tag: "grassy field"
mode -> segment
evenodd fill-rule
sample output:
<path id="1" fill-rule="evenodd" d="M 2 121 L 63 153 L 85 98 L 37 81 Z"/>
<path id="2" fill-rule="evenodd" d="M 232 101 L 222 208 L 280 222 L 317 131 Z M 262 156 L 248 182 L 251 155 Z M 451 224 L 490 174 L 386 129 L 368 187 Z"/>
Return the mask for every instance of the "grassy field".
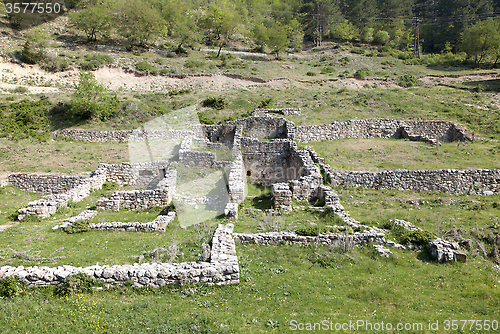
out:
<path id="1" fill-rule="evenodd" d="M 0 332 L 12 333 L 292 333 L 291 320 L 300 323 L 366 321 L 373 323 L 422 323 L 422 330 L 384 331 L 390 333 L 469 333 L 482 331 L 470 329 L 447 330 L 445 321 L 455 319 L 500 320 L 500 271 L 494 269 L 491 259 L 469 254 L 467 263 L 438 264 L 430 260 L 425 249 L 410 251 L 393 250 L 394 256 L 388 259 L 378 256 L 371 245 L 357 247 L 346 253 L 334 248 L 286 246 L 263 247 L 237 244 L 242 283 L 227 287 L 187 286 L 159 289 L 105 289 L 77 295 L 59 296 L 53 288 L 24 290 L 20 295 L 10 298 L 0 297 Z M 189 51 L 189 57 L 143 52 L 109 52 L 107 63 L 133 69 L 146 62 L 161 74 L 234 74 L 267 80 L 265 84 L 254 86 L 220 84 L 220 88 L 203 89 L 189 81 L 164 89 L 154 86 L 156 76 L 149 74 L 152 86 L 138 91 L 115 90 L 120 106 L 109 121 L 78 122 L 62 109 L 50 109 L 47 129 L 76 128 L 107 130 L 134 129 L 150 120 L 187 106 L 195 105 L 203 122 L 216 123 L 248 116 L 251 111 L 271 98 L 270 107 L 300 107 L 302 115 L 286 117 L 298 124 L 317 124 L 365 118 L 448 120 L 463 124 L 478 136 L 495 140 L 470 143 L 444 143 L 440 147 L 402 140 L 370 139 L 349 139 L 309 144 L 336 170 L 350 170 L 499 168 L 500 164 L 500 105 L 497 91 L 498 80 L 482 80 L 439 86 L 419 82 L 412 88 L 395 88 L 402 75 L 474 74 L 483 71 L 434 65 L 405 65 L 403 61 L 371 47 L 360 50 L 348 44 L 325 43 L 323 47 L 284 56 L 280 61 L 269 55 L 265 57 L 229 55 L 217 59 L 212 52 Z M 220 216 L 193 226 L 183 226 L 176 218 L 165 232 L 88 232 L 69 234 L 51 228 L 66 219 L 94 206 L 97 199 L 110 196 L 116 188 L 108 183 L 105 188 L 45 219 L 28 218 L 21 223 L 14 221 L 17 210 L 41 196 L 10 187 L 0 188 L 0 265 L 47 266 L 71 265 L 78 266 L 128 264 L 153 260 L 151 253 L 155 248 L 178 244 L 176 262 L 200 260 L 203 242 L 208 242 L 217 224 L 228 222 Z M 493 248 L 486 235 L 500 233 L 500 196 L 459 196 L 430 192 L 397 191 L 336 188 L 342 203 L 353 218 L 369 226 L 383 226 L 392 218 L 404 219 L 438 237 L 457 226 L 464 237 L 483 242 L 488 252 Z M 127 144 L 103 144 L 62 141 L 8 140 L 0 137 L 0 172 L 79 173 L 95 170 L 99 162 L 112 163 L 147 159 L 139 146 L 130 158 Z M 247 185 L 247 196 L 235 224 L 235 232 L 255 233 L 265 231 L 265 222 L 281 225 L 284 230 L 315 226 L 322 230 L 342 223 L 330 215 L 309 208 L 310 202 L 294 203 L 294 212 L 276 218 L 264 211 L 272 207 L 270 188 Z M 46 86 L 61 89 L 58 94 L 29 95 L 19 87 L 0 95 L 0 102 L 7 103 L 28 99 L 37 100 L 46 95 L 52 104 L 69 102 L 71 95 L 70 85 L 34 75 L 8 80 L 5 70 L 0 80 L 7 84 Z M 143 211 L 100 212 L 93 222 L 150 222 L 160 213 L 161 208 Z M 51 47 L 50 51 L 78 66 L 87 61 L 86 53 L 104 55 L 93 48 L 80 45 L 73 48 Z M 207 173 L 188 167 L 180 177 L 185 177 L 178 190 L 202 196 L 207 193 L 189 181 Z M 178 147 L 161 143 L 155 146 L 154 156 L 175 157 Z M 202 107 L 202 101 L 208 97 L 223 97 L 227 103 L 223 110 Z M 209 181 L 224 188 L 222 175 L 216 172 Z M 0 46 L 0 54 L 10 53 L 13 45 Z M 228 149 L 217 152 L 219 159 L 228 159 Z M 429 322 L 439 321 L 438 330 L 429 330 Z M 0 113 L 0 121 L 13 115 Z M 190 213 L 193 217 L 200 213 L 193 209 Z"/>
<path id="2" fill-rule="evenodd" d="M 60 297 L 53 294 L 53 289 L 30 289 L 20 296 L 0 301 L 0 328 L 11 333 L 203 333 L 291 333 L 294 323 L 313 323 L 325 320 L 337 323 L 363 321 L 372 323 L 422 323 L 422 330 L 385 331 L 389 333 L 472 333 L 470 329 L 454 331 L 445 330 L 445 320 L 457 319 L 499 320 L 498 290 L 500 274 L 481 259 L 474 259 L 465 264 L 442 265 L 427 261 L 424 253 L 417 258 L 415 252 L 395 251 L 396 258 L 388 259 L 375 256 L 370 246 L 358 249 L 347 255 L 328 249 L 319 248 L 315 251 L 330 254 L 331 262 L 322 266 L 313 266 L 314 250 L 308 247 L 239 245 L 237 251 L 240 263 L 241 281 L 240 285 L 224 287 L 189 286 L 155 290 L 116 289 L 88 294 Z M 428 330 L 428 322 L 439 322 L 439 331 Z M 359 332 L 374 332 L 362 327 Z"/>
<path id="3" fill-rule="evenodd" d="M 403 140 L 385 139 L 342 139 L 344 140 L 328 141 L 306 144 L 311 147 L 335 170 L 384 170 L 407 169 L 411 170 L 418 169 L 457 169 L 480 168 L 500 168 L 500 146 L 498 142 L 486 141 L 477 141 L 473 143 L 444 143 L 440 146 L 432 146 L 426 143 Z"/>

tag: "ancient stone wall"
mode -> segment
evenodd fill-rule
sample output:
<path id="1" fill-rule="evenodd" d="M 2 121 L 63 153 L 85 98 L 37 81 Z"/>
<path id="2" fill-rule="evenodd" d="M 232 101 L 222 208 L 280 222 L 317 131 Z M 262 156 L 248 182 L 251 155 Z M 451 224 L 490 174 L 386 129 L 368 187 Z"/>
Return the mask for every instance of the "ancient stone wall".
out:
<path id="1" fill-rule="evenodd" d="M 98 168 L 106 169 L 107 179 L 108 181 L 117 183 L 119 186 L 130 185 L 136 186 L 137 188 L 148 189 L 154 189 L 157 185 L 165 176 L 171 163 L 167 161 L 152 161 L 154 162 L 135 163 L 105 164 L 101 163 Z"/>
<path id="2" fill-rule="evenodd" d="M 23 190 L 33 192 L 39 192 L 45 194 L 60 194 L 88 181 L 86 177 L 82 176 L 49 175 L 37 174 L 17 173 L 8 175 L 8 184 Z"/>
<path id="3" fill-rule="evenodd" d="M 376 189 L 392 189 L 426 191 L 437 191 L 452 194 L 500 194 L 500 170 L 475 169 L 465 170 L 442 169 L 440 170 L 405 170 L 383 171 L 333 171 L 328 173 L 329 178 L 332 186 L 349 187 L 362 187 Z"/>
<path id="4" fill-rule="evenodd" d="M 458 141 L 474 141 L 474 135 L 461 125 L 452 122 L 444 121 L 419 121 L 403 120 L 381 119 L 363 119 L 361 120 L 351 120 L 343 122 L 333 122 L 332 124 L 306 125 L 296 127 L 296 139 L 302 143 L 349 138 L 408 138 L 412 140 L 434 141 L 437 140 L 445 142 Z"/>
<path id="5" fill-rule="evenodd" d="M 165 231 L 168 225 L 175 217 L 175 212 L 170 212 L 166 215 L 160 215 L 154 220 L 150 222 L 145 223 L 135 222 L 107 222 L 101 223 L 89 224 L 89 228 L 93 230 L 104 231 L 116 231 L 139 232 Z"/>
<path id="6" fill-rule="evenodd" d="M 143 210 L 153 207 L 160 207 L 169 205 L 172 200 L 173 193 L 167 188 L 160 190 L 143 190 L 121 191 L 116 191 L 108 198 L 100 198 L 96 203 L 97 210 L 106 210 L 119 211 L 120 209 Z"/>
<path id="7" fill-rule="evenodd" d="M 241 151 L 241 137 L 243 129 L 243 125 L 238 125 L 235 131 L 232 152 L 234 160 L 230 166 L 227 179 L 229 199 L 225 209 L 225 217 L 237 219 L 238 213 L 238 204 L 243 202 L 245 197 L 245 185 L 246 181 L 244 171 L 244 166 Z"/>
<path id="8" fill-rule="evenodd" d="M 385 242 L 385 237 L 384 233 L 372 232 L 354 233 L 353 235 L 349 235 L 337 233 L 331 234 L 320 234 L 318 237 L 314 236 L 300 236 L 293 232 L 268 232 L 266 233 L 250 234 L 234 233 L 234 238 L 235 242 L 248 243 L 253 243 L 261 245 L 275 245 L 280 244 L 307 245 L 315 243 L 337 246 L 344 242 L 349 242 L 355 245 L 371 242 L 375 243 L 384 244 Z"/>
<path id="9" fill-rule="evenodd" d="M 53 137 L 86 142 L 101 142 L 119 143 L 132 141 L 133 142 L 155 139 L 165 139 L 169 138 L 181 140 L 189 135 L 191 136 L 195 133 L 191 131 L 175 130 L 114 130 L 108 131 L 92 130 L 70 129 L 66 129 L 62 130 L 57 130 L 50 133 Z"/>
<path id="10" fill-rule="evenodd" d="M 208 151 L 200 151 L 192 150 L 191 148 L 193 141 L 193 137 L 186 137 L 182 142 L 180 146 L 179 153 L 179 161 L 186 166 L 193 167 L 202 167 L 211 168 L 215 166 L 217 158 L 215 153 Z"/>
<path id="11" fill-rule="evenodd" d="M 105 266 L 96 265 L 88 267 L 60 266 L 55 268 L 45 267 L 18 267 L 4 266 L 0 268 L 0 279 L 11 276 L 15 276 L 29 286 L 44 286 L 61 284 L 67 277 L 81 272 L 111 285 L 120 286 L 132 281 L 135 287 L 151 287 L 156 288 L 161 286 L 204 283 L 211 285 L 239 284 L 239 268 L 235 250 L 234 241 L 232 237 L 233 225 L 219 225 L 215 233 L 212 244 L 211 262 L 162 263 L 146 263 L 142 264 Z"/>
<path id="12" fill-rule="evenodd" d="M 106 170 L 103 168 L 99 168 L 92 173 L 90 178 L 79 184 L 65 193 L 59 194 L 46 195 L 39 200 L 30 202 L 27 207 L 18 210 L 18 219 L 21 220 L 28 215 L 34 215 L 43 218 L 53 215 L 57 210 L 59 208 L 67 206 L 70 201 L 77 202 L 88 196 L 91 190 L 100 189 L 106 180 Z"/>

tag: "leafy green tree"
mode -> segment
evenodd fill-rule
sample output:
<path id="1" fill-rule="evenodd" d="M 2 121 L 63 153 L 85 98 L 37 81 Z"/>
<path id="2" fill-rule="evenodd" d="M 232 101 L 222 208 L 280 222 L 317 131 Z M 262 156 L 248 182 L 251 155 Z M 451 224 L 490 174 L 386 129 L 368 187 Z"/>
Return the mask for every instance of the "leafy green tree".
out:
<path id="1" fill-rule="evenodd" d="M 295 50 L 299 50 L 302 48 L 304 37 L 304 32 L 302 26 L 299 21 L 295 18 L 294 17 L 286 26 L 290 46 L 294 48 Z"/>
<path id="2" fill-rule="evenodd" d="M 342 17 L 340 10 L 339 5 L 337 0 L 305 0 L 302 8 L 301 9 L 305 34 L 313 40 L 316 46 L 320 46 L 324 37 L 330 34 L 335 22 L 340 20 Z"/>
<path id="3" fill-rule="evenodd" d="M 127 41 L 131 48 L 135 46 L 145 47 L 155 42 L 162 31 L 164 31 L 165 23 L 158 11 L 150 6 L 147 2 L 139 0 L 123 0 L 117 4 L 117 19 L 116 17 L 118 31 Z"/>
<path id="4" fill-rule="evenodd" d="M 111 117 L 118 106 L 118 101 L 116 96 L 112 96 L 104 85 L 98 82 L 92 72 L 85 72 L 81 71 L 79 75 L 79 80 L 75 87 L 75 91 L 69 104 L 70 110 L 75 117 L 83 119 L 96 119 L 105 120 Z"/>
<path id="5" fill-rule="evenodd" d="M 268 45 L 275 54 L 278 59 L 279 57 L 279 53 L 285 50 L 285 49 L 290 43 L 288 35 L 287 28 L 275 22 L 269 30 L 268 34 Z"/>
<path id="6" fill-rule="evenodd" d="M 111 30 L 112 26 L 112 21 L 109 10 L 105 5 L 95 5 L 97 6 L 92 6 L 80 11 L 71 13 L 69 15 L 69 19 L 70 25 L 74 27 L 79 30 L 83 31 L 86 35 L 87 41 L 92 42 L 97 40 L 98 35 L 102 36 L 107 34 Z"/>
<path id="7" fill-rule="evenodd" d="M 269 36 L 268 29 L 264 24 L 264 22 L 260 22 L 256 24 L 255 24 L 253 29 L 252 30 L 252 35 L 254 40 L 257 45 L 257 50 L 260 52 L 265 52 L 265 48 L 267 45 L 269 41 Z"/>
<path id="8" fill-rule="evenodd" d="M 462 35 L 460 46 L 462 51 L 466 52 L 467 56 L 474 59 L 474 63 L 477 65 L 490 56 L 495 56 L 498 52 L 500 48 L 500 40 L 499 21 L 494 21 L 491 17 L 486 20 L 478 22 L 464 31 Z"/>
<path id="9" fill-rule="evenodd" d="M 383 30 L 380 30 L 376 32 L 374 36 L 374 43 L 381 45 L 383 45 L 387 44 L 390 40 L 390 36 L 388 32 Z"/>
<path id="10" fill-rule="evenodd" d="M 199 24 L 209 35 L 209 40 L 213 41 L 219 49 L 218 50 L 217 57 L 219 57 L 223 46 L 228 44 L 228 43 L 233 37 L 236 31 L 238 24 L 237 15 L 234 9 L 226 2 L 222 2 L 218 3 L 214 3 L 210 4 L 204 16 L 200 19 Z"/>
<path id="11" fill-rule="evenodd" d="M 359 37 L 359 31 L 357 27 L 356 27 L 346 19 L 343 19 L 342 21 L 334 26 L 331 34 L 333 39 L 350 41 L 355 39 Z"/>

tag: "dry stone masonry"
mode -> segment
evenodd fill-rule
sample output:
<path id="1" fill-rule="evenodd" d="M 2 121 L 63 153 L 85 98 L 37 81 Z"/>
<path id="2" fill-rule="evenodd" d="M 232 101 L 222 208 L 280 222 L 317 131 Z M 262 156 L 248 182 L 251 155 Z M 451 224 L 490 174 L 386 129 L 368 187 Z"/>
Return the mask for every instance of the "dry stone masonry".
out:
<path id="1" fill-rule="evenodd" d="M 0 279 L 7 277 L 14 276 L 30 286 L 45 286 L 61 284 L 68 276 L 83 273 L 93 277 L 113 286 L 120 286 L 131 283 L 137 287 L 151 287 L 156 288 L 161 286 L 205 283 L 209 285 L 239 284 L 239 270 L 238 261 L 234 249 L 234 241 L 232 237 L 233 225 L 219 225 L 214 236 L 211 257 L 211 262 L 191 262 L 168 264 L 170 263 L 146 263 L 142 264 L 105 266 L 96 265 L 88 267 L 61 266 L 54 268 L 44 266 L 38 267 L 16 267 L 6 266 L 0 267 Z"/>
<path id="2" fill-rule="evenodd" d="M 159 215 L 156 219 L 151 222 L 146 223 L 134 222 L 107 222 L 101 223 L 89 224 L 89 228 L 93 230 L 104 231 L 118 231 L 137 232 L 166 231 L 168 224 L 174 220 L 175 216 L 175 212 L 170 212 L 165 215 Z"/>
<path id="3" fill-rule="evenodd" d="M 348 138 L 393 138 L 397 139 L 404 138 L 415 140 L 430 142 L 443 141 L 441 142 L 462 141 L 474 141 L 474 135 L 461 125 L 452 122 L 444 121 L 418 121 L 404 120 L 382 119 L 363 119 L 361 120 L 351 120 L 344 122 L 333 122 L 332 124 L 306 125 L 296 127 L 296 139 L 301 142 L 305 143 Z"/>
<path id="4" fill-rule="evenodd" d="M 45 194 L 61 194 L 83 183 L 87 182 L 87 178 L 82 176 L 49 175 L 35 174 L 17 173 L 8 175 L 8 184 L 23 190 L 31 192 L 39 192 Z"/>
<path id="5" fill-rule="evenodd" d="M 474 194 L 483 195 L 489 192 L 496 194 L 500 194 L 500 170 L 476 169 L 464 170 L 443 169 L 439 170 L 405 170 L 383 171 L 334 171 L 327 173 L 332 186 L 349 187 L 362 187 L 376 189 L 391 189 L 406 190 L 429 191 L 437 191 L 452 194 Z"/>

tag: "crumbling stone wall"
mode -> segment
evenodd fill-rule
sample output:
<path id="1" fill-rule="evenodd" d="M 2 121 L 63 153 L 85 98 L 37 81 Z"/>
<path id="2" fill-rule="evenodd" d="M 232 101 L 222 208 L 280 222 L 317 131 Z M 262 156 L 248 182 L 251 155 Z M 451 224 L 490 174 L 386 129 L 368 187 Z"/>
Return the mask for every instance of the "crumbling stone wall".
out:
<path id="1" fill-rule="evenodd" d="M 172 222 L 175 217 L 175 212 L 170 212 L 166 215 L 160 215 L 154 220 L 150 222 L 145 223 L 135 222 L 113 222 L 95 223 L 89 224 L 89 228 L 93 230 L 104 231 L 117 231 L 138 232 L 165 231 L 169 223 Z"/>
<path id="2" fill-rule="evenodd" d="M 353 235 L 349 235 L 337 233 L 329 234 L 321 234 L 318 236 L 300 236 L 293 232 L 268 232 L 266 233 L 250 234 L 238 233 L 234 233 L 234 238 L 235 242 L 248 243 L 253 243 L 261 245 L 275 245 L 284 243 L 303 246 L 315 243 L 337 246 L 341 243 L 346 241 L 350 242 L 354 245 L 358 245 L 370 242 L 381 244 L 385 244 L 385 237 L 384 233 L 376 232 L 372 232 L 354 233 Z"/>
<path id="3" fill-rule="evenodd" d="M 162 263 L 146 263 L 142 264 L 105 266 L 96 265 L 88 267 L 60 266 L 55 268 L 45 267 L 18 267 L 6 266 L 0 267 L 0 279 L 7 277 L 14 276 L 29 286 L 44 286 L 61 284 L 67 277 L 81 272 L 112 285 L 122 286 L 127 282 L 133 281 L 135 287 L 151 287 L 156 288 L 161 286 L 205 283 L 209 285 L 239 284 L 239 268 L 235 250 L 234 241 L 232 237 L 233 225 L 219 225 L 215 233 L 212 244 L 211 262 Z"/>
<path id="4" fill-rule="evenodd" d="M 452 194 L 500 194 L 500 170 L 496 169 L 491 170 L 485 169 L 456 170 L 450 169 L 442 169 L 440 170 L 406 170 L 384 171 L 333 171 L 328 173 L 332 186 L 349 187 L 362 187 L 376 189 L 392 189 L 426 191 L 437 191 Z"/>
<path id="5" fill-rule="evenodd" d="M 243 202 L 245 197 L 245 185 L 246 181 L 244 171 L 244 166 L 241 151 L 241 139 L 243 127 L 240 123 L 235 130 L 232 152 L 234 160 L 230 166 L 227 179 L 229 199 L 225 209 L 225 216 L 228 218 L 232 218 L 237 219 L 238 215 L 238 204 Z"/>
<path id="6" fill-rule="evenodd" d="M 171 163 L 167 161 L 152 161 L 154 162 L 136 163 L 104 164 L 104 163 L 99 164 L 99 168 L 105 169 L 106 171 L 108 181 L 117 183 L 120 186 L 130 185 L 135 186 L 138 188 L 147 189 L 154 189 L 157 185 L 165 176 Z"/>
<path id="7" fill-rule="evenodd" d="M 179 161 L 186 166 L 195 167 L 193 166 L 210 168 L 215 166 L 217 158 L 215 153 L 208 151 L 200 151 L 192 150 L 191 148 L 193 141 L 193 137 L 186 137 L 182 142 L 180 146 L 179 153 Z"/>
<path id="8" fill-rule="evenodd" d="M 116 130 L 106 131 L 94 130 L 72 129 L 64 129 L 62 130 L 57 130 L 50 133 L 53 137 L 86 142 L 96 142 L 103 143 L 101 142 L 119 143 L 132 141 L 134 142 L 155 139 L 164 139 L 169 138 L 181 140 L 189 135 L 194 135 L 194 131 L 172 130 Z"/>
<path id="9" fill-rule="evenodd" d="M 9 184 L 22 190 L 33 192 L 39 192 L 45 194 L 60 194 L 88 181 L 88 178 L 83 176 L 50 175 L 19 173 L 8 175 L 8 184 Z"/>
<path id="10" fill-rule="evenodd" d="M 104 168 L 99 168 L 92 173 L 90 178 L 87 179 L 82 183 L 62 194 L 55 194 L 44 196 L 39 200 L 30 202 L 27 207 L 18 210 L 18 219 L 21 220 L 28 215 L 34 215 L 43 218 L 49 217 L 55 213 L 58 208 L 67 206 L 70 201 L 77 202 L 88 196 L 91 190 L 100 189 L 106 180 L 107 175 Z"/>
<path id="11" fill-rule="evenodd" d="M 144 190 L 122 191 L 116 191 L 108 198 L 100 198 L 96 203 L 97 210 L 107 210 L 118 211 L 121 209 L 144 210 L 154 207 L 160 207 L 169 205 L 172 200 L 173 193 L 167 188 L 159 190 Z"/>
<path id="12" fill-rule="evenodd" d="M 350 138 L 408 138 L 412 140 L 434 141 L 437 140 L 444 142 L 459 141 L 474 141 L 474 135 L 461 125 L 452 122 L 444 121 L 419 121 L 403 120 L 381 119 L 364 119 L 360 120 L 351 120 L 343 122 L 334 122 L 330 124 L 310 125 L 296 126 L 296 139 L 303 143 Z"/>

